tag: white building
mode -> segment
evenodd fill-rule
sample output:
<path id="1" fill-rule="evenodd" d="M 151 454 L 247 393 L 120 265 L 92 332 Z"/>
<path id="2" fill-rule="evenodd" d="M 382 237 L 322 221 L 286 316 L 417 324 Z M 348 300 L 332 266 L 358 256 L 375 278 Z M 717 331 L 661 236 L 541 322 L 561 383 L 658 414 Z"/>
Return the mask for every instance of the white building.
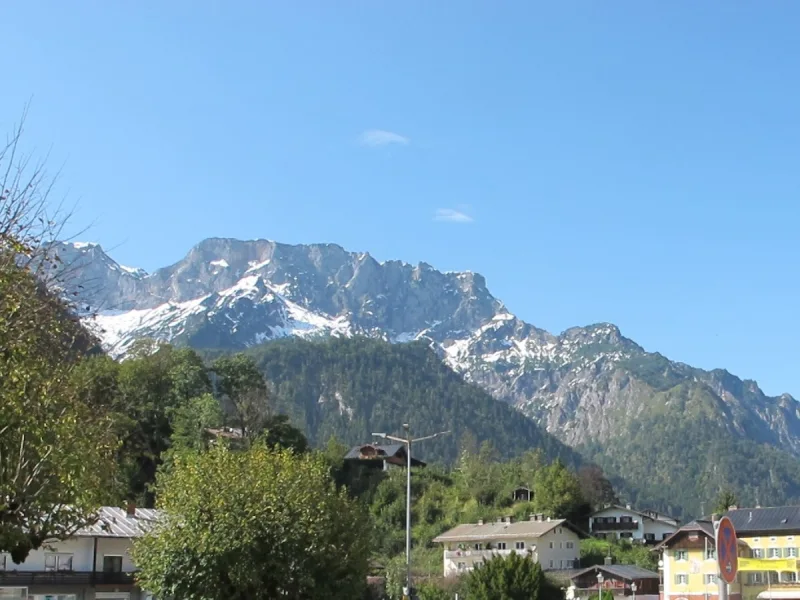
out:
<path id="1" fill-rule="evenodd" d="M 640 511 L 632 509 L 630 505 L 622 506 L 610 505 L 592 514 L 589 520 L 590 533 L 596 537 L 634 540 L 646 543 L 656 543 L 662 541 L 677 531 L 679 527 L 679 521 L 669 516 L 652 511 Z"/>
<path id="2" fill-rule="evenodd" d="M 142 535 L 151 527 L 157 517 L 157 510 L 141 509 L 130 505 L 125 509 L 113 507 L 101 507 L 96 523 L 80 530 L 68 540 L 53 542 L 40 549 L 32 551 L 22 564 L 14 564 L 9 555 L 0 554 L 0 597 L 30 600 L 151 600 L 150 596 L 142 592 L 134 583 L 135 568 L 130 555 L 133 539 Z"/>
<path id="3" fill-rule="evenodd" d="M 435 538 L 434 542 L 443 544 L 444 575 L 447 576 L 468 571 L 497 555 L 503 556 L 513 553 L 528 553 L 534 561 L 540 563 L 545 570 L 571 569 L 577 566 L 580 555 L 579 540 L 588 536 L 566 520 L 546 518 L 542 515 L 532 515 L 530 520 L 513 522 L 511 518 L 499 519 L 493 523 L 480 521 L 476 524 L 462 524 Z"/>

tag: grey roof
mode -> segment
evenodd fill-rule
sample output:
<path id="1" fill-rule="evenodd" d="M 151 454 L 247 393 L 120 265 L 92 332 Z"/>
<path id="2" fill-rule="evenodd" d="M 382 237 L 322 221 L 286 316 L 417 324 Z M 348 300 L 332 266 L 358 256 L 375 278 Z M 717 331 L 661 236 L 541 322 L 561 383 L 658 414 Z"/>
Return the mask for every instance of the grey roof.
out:
<path id="1" fill-rule="evenodd" d="M 750 508 L 741 508 L 729 511 L 725 513 L 732 521 L 737 534 L 760 533 L 796 532 L 800 530 L 800 506 L 784 506 L 782 507 Z"/>
<path id="2" fill-rule="evenodd" d="M 534 520 L 510 522 L 488 522 L 481 524 L 461 524 L 433 539 L 435 543 L 449 542 L 462 542 L 499 539 L 540 537 L 558 526 L 566 527 L 575 532 L 581 537 L 587 537 L 584 533 L 564 519 L 554 519 L 539 521 Z"/>
<path id="3" fill-rule="evenodd" d="M 694 532 L 701 532 L 713 540 L 715 536 L 713 523 L 709 520 L 703 519 L 698 519 L 687 524 L 679 529 L 669 537 L 653 548 L 653 551 L 658 550 L 664 547 L 669 547 L 673 541 L 685 533 Z M 738 539 L 739 544 L 745 544 L 742 539 Z M 734 522 L 734 528 L 738 530 Z"/>
<path id="4" fill-rule="evenodd" d="M 97 514 L 97 521 L 93 524 L 79 530 L 74 536 L 79 537 L 100 537 L 131 538 L 140 537 L 146 533 L 158 519 L 160 511 L 152 509 L 135 508 L 135 516 L 129 516 L 126 509 L 115 507 L 101 507 Z"/>
<path id="5" fill-rule="evenodd" d="M 610 574 L 620 579 L 629 581 L 633 580 L 652 579 L 659 579 L 659 573 L 645 569 L 636 565 L 625 565 L 619 564 L 617 565 L 596 565 L 583 569 L 572 575 L 572 578 L 577 578 L 589 572 L 595 572 L 599 570 Z"/>

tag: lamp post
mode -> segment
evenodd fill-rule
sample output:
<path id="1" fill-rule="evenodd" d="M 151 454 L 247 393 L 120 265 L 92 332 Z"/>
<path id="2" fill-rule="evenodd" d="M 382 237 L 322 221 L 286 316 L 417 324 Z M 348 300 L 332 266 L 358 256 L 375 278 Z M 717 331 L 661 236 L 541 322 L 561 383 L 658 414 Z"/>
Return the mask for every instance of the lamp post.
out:
<path id="1" fill-rule="evenodd" d="M 395 441 L 406 445 L 407 459 L 407 482 L 406 505 L 406 586 L 403 591 L 405 597 L 411 598 L 413 591 L 411 577 L 411 446 L 412 442 L 418 442 L 433 439 L 451 432 L 449 430 L 417 438 L 412 438 L 410 432 L 410 425 L 406 423 L 402 425 L 405 432 L 405 438 L 390 435 L 386 433 L 374 433 L 371 435 L 384 439 Z"/>
<path id="2" fill-rule="evenodd" d="M 598 600 L 603 600 L 603 587 L 604 577 L 602 573 L 603 572 L 598 571 L 597 577 L 598 587 Z"/>

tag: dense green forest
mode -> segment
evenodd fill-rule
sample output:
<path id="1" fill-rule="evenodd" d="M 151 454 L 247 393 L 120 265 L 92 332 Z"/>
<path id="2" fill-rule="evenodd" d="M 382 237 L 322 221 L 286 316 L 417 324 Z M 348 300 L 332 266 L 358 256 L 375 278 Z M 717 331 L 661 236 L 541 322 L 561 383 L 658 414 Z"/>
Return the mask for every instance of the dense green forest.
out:
<path id="1" fill-rule="evenodd" d="M 792 456 L 766 444 L 761 444 L 740 434 L 733 434 L 720 423 L 718 415 L 726 409 L 704 383 L 680 378 L 668 368 L 669 362 L 655 354 L 623 366 L 654 389 L 652 397 L 642 397 L 641 410 L 634 421 L 628 420 L 624 434 L 602 442 L 583 445 L 576 448 L 586 458 L 602 466 L 611 476 L 615 486 L 625 498 L 639 506 L 664 511 L 685 519 L 701 515 L 703 506 L 708 508 L 718 492 L 727 489 L 734 489 L 741 501 L 751 505 L 768 502 L 773 505 L 793 503 L 800 500 L 800 462 Z"/>
<path id="2" fill-rule="evenodd" d="M 248 350 L 245 354 L 253 359 L 270 384 L 275 410 L 289 415 L 291 422 L 301 428 L 314 446 L 324 444 L 332 435 L 351 445 L 371 441 L 370 432 L 398 433 L 403 422 L 411 424 L 413 434 L 418 436 L 450 429 L 451 435 L 425 443 L 418 451 L 427 460 L 452 464 L 465 435 L 492 442 L 500 457 L 507 458 L 535 448 L 542 450 L 548 459 L 560 458 L 565 464 L 576 467 L 582 462 L 579 455 L 508 405 L 497 401 L 478 387 L 469 384 L 445 365 L 425 343 L 393 344 L 366 338 L 330 338 L 318 341 L 308 341 L 293 338 L 269 343 Z M 206 353 L 208 359 L 222 353 Z"/>

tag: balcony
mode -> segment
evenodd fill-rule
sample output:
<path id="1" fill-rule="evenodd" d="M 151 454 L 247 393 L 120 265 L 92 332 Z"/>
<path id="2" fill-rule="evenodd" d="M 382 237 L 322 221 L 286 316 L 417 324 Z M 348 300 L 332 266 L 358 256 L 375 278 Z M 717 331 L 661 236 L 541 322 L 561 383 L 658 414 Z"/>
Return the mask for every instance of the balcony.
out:
<path id="1" fill-rule="evenodd" d="M 56 586 L 75 585 L 79 586 L 112 585 L 134 585 L 134 573 L 128 572 L 90 572 L 60 571 L 56 572 L 46 571 L 1 571 L 0 576 L 0 586 L 20 586 L 47 585 Z"/>
<path id="2" fill-rule="evenodd" d="M 456 559 L 468 557 L 475 558 L 490 558 L 494 556 L 507 556 L 513 552 L 517 552 L 523 554 L 527 552 L 527 550 L 503 549 L 484 549 L 480 550 L 470 549 L 465 550 L 451 550 L 445 551 L 444 555 L 445 559 Z"/>
<path id="3" fill-rule="evenodd" d="M 639 529 L 639 521 L 633 521 L 629 522 L 624 522 L 602 523 L 592 522 L 592 533 L 600 532 L 619 531 L 634 531 Z"/>

